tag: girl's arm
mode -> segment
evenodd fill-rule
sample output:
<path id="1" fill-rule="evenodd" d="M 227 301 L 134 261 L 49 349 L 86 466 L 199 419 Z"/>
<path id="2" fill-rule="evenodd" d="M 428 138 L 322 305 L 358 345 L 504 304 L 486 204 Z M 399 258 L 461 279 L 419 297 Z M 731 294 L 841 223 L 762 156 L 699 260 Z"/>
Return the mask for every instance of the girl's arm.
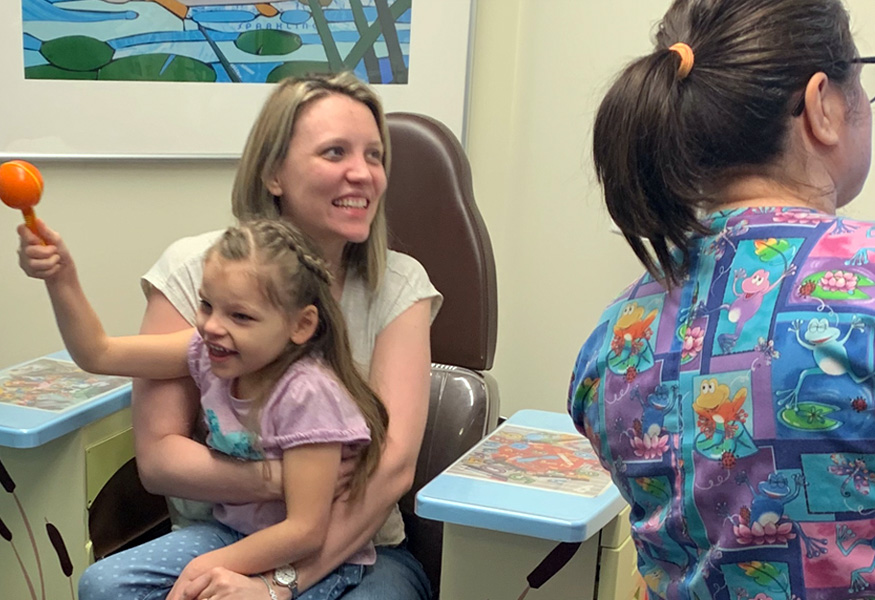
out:
<path id="1" fill-rule="evenodd" d="M 160 336 L 136 336 L 113 338 L 107 336 L 99 319 L 83 292 L 72 258 L 61 237 L 39 220 L 37 224 L 44 243 L 25 226 L 19 226 L 20 244 L 20 264 L 28 275 L 44 279 L 52 304 L 60 332 L 71 357 L 82 369 L 94 373 L 156 378 L 175 378 L 188 374 L 187 350 L 191 335 L 191 330 Z"/>
<path id="2" fill-rule="evenodd" d="M 260 573 L 301 559 L 319 550 L 324 542 L 331 514 L 332 501 L 341 458 L 341 443 L 304 445 L 284 451 L 282 466 L 287 518 L 281 522 L 254 533 L 229 546 L 201 555 L 188 563 L 168 596 L 168 600 L 176 600 L 184 597 L 182 593 L 192 580 L 212 569 L 218 567 L 245 574 Z"/>
<path id="3" fill-rule="evenodd" d="M 377 337 L 372 360 L 370 383 L 383 400 L 390 417 L 386 443 L 377 469 L 369 480 L 363 496 L 353 503 L 343 501 L 335 502 L 325 542 L 319 552 L 293 564 L 298 571 L 299 589 L 303 591 L 317 582 L 370 540 L 382 526 L 395 504 L 412 485 L 428 412 L 430 361 L 430 319 L 431 299 L 425 299 L 416 303 L 390 323 Z M 287 593 L 279 598 L 288 598 Z"/>
<path id="4" fill-rule="evenodd" d="M 264 479 L 262 464 L 254 461 L 240 461 L 211 451 L 204 445 L 190 438 L 198 418 L 200 404 L 198 391 L 190 377 L 171 380 L 134 379 L 132 402 L 133 425 L 138 471 L 145 488 L 153 493 L 213 502 L 243 503 L 282 499 L 281 470 L 278 463 L 271 468 L 271 480 Z M 164 294 L 152 288 L 147 297 L 147 305 L 140 333 L 159 334 L 177 331 L 191 327 Z"/>
<path id="5" fill-rule="evenodd" d="M 377 469 L 368 482 L 364 495 L 353 503 L 335 500 L 324 544 L 318 552 L 294 563 L 298 576 L 298 589 L 302 592 L 319 581 L 370 540 L 382 526 L 397 501 L 412 486 L 418 454 L 427 420 L 430 364 L 430 318 L 431 300 L 423 300 L 410 307 L 381 332 L 377 339 L 372 359 L 371 384 L 380 395 L 390 415 L 387 441 Z M 268 596 L 262 581 L 220 567 L 207 571 L 193 581 L 186 591 L 189 597 L 205 597 L 211 594 L 227 597 L 264 600 Z M 290 590 L 278 587 L 272 587 L 280 600 L 290 600 Z"/>

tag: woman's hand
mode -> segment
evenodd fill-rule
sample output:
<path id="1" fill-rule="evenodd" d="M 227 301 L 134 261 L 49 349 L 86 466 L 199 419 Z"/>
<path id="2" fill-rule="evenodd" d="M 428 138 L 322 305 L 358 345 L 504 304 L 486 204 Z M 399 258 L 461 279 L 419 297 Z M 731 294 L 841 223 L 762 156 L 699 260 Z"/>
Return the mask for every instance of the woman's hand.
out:
<path id="1" fill-rule="evenodd" d="M 166 600 L 270 600 L 271 596 L 264 582 L 258 576 L 248 577 L 221 567 L 213 567 L 194 578 L 183 581 L 184 570 Z M 288 589 L 281 586 L 271 586 L 279 600 L 290 600 L 291 595 Z M 266 577 L 269 582 L 271 577 Z"/>
<path id="2" fill-rule="evenodd" d="M 35 234 L 24 224 L 19 225 L 17 229 L 20 240 L 18 252 L 20 267 L 29 277 L 46 280 L 51 279 L 66 267 L 72 264 L 70 255 L 60 235 L 46 226 L 42 220 L 37 218 L 36 222 L 38 230 L 42 239 Z"/>
<path id="3" fill-rule="evenodd" d="M 348 499 L 352 477 L 357 469 L 359 455 L 356 453 L 343 457 L 340 463 L 338 473 L 338 477 L 335 485 L 334 500 L 344 500 Z"/>
<path id="4" fill-rule="evenodd" d="M 320 580 L 371 539 L 386 520 L 398 500 L 412 485 L 420 446 L 428 414 L 430 361 L 429 333 L 431 300 L 426 299 L 418 302 L 397 317 L 378 335 L 372 358 L 370 383 L 382 398 L 390 418 L 386 445 L 378 467 L 369 480 L 363 497 L 354 503 L 339 501 L 334 504 L 327 537 L 320 553 L 294 563 L 298 573 L 298 587 L 303 591 Z"/>
<path id="5" fill-rule="evenodd" d="M 271 461 L 271 480 L 264 479 L 263 463 L 255 461 L 241 461 L 214 453 L 189 437 L 196 425 L 199 408 L 199 393 L 191 378 L 164 381 L 136 379 L 133 386 L 132 409 L 136 456 L 140 476 L 146 489 L 155 494 L 178 496 L 200 501 L 239 503 L 269 501 L 283 498 L 281 461 Z M 160 291 L 152 288 L 147 297 L 147 307 L 141 330 L 144 334 L 167 333 L 192 327 Z"/>
<path id="6" fill-rule="evenodd" d="M 191 560 L 182 571 L 173 586 L 167 597 L 167 600 L 191 600 L 199 598 L 203 595 L 201 590 L 195 588 L 198 586 L 193 586 L 192 582 L 199 579 L 204 575 L 209 574 L 213 568 L 209 563 L 209 558 L 211 553 L 207 553 Z"/>

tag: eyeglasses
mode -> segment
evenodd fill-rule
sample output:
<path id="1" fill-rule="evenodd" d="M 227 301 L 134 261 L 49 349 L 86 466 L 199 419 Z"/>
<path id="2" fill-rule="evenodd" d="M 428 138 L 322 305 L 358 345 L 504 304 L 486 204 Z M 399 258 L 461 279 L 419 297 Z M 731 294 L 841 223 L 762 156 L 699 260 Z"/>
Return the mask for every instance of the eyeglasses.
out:
<path id="1" fill-rule="evenodd" d="M 861 73 L 861 82 L 863 89 L 869 93 L 875 92 L 875 69 L 871 70 L 863 70 Z M 792 117 L 797 117 L 801 115 L 805 108 L 804 99 L 805 95 L 803 90 L 801 98 L 791 113 Z M 875 55 L 868 57 L 858 57 L 847 61 L 852 64 L 875 64 Z M 870 104 L 875 103 L 875 94 L 869 100 Z"/>

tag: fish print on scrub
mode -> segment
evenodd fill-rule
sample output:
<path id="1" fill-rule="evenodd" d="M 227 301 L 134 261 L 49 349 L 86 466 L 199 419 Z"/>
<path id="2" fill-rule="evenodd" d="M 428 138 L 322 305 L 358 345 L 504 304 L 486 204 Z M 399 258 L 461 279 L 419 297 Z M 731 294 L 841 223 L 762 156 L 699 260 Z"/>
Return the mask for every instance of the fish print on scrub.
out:
<path id="1" fill-rule="evenodd" d="M 690 274 L 670 295 L 645 274 L 608 307 L 577 357 L 567 406 L 579 430 L 586 434 L 632 509 L 630 518 L 641 572 L 653 597 L 698 600 L 846 600 L 875 597 L 875 305 L 875 226 L 801 208 L 760 208 L 718 212 L 707 217 L 711 235 L 693 238 Z"/>

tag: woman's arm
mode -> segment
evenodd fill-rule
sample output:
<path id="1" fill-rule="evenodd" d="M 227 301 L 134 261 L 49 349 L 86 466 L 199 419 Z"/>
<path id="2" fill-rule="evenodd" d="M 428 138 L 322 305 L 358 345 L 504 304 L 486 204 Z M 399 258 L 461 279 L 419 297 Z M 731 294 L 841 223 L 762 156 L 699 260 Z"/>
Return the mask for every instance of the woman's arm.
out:
<path id="1" fill-rule="evenodd" d="M 20 263 L 23 270 L 31 277 L 43 279 L 49 294 L 59 330 L 67 349 L 76 364 L 86 371 L 99 374 L 157 378 L 175 378 L 188 374 L 187 350 L 192 330 L 157 336 L 108 337 L 100 320 L 84 293 L 73 260 L 60 235 L 38 220 L 37 225 L 41 238 L 22 225 L 18 229 L 20 240 Z"/>
<path id="2" fill-rule="evenodd" d="M 371 364 L 371 384 L 380 395 L 389 413 L 390 419 L 387 439 L 379 465 L 369 480 L 364 495 L 354 502 L 334 501 L 325 541 L 318 552 L 294 563 L 298 576 L 298 589 L 302 592 L 318 582 L 374 537 L 399 499 L 412 486 L 419 450 L 427 419 L 430 365 L 430 321 L 431 299 L 417 302 L 388 325 L 377 338 Z M 186 598 L 219 597 L 253 600 L 267 600 L 268 594 L 263 581 L 220 567 L 211 569 L 192 580 L 183 592 Z M 280 587 L 272 587 L 279 600 L 290 600 L 290 590 Z M 292 490 L 292 499 L 297 490 Z"/>
<path id="3" fill-rule="evenodd" d="M 190 439 L 199 414 L 199 392 L 190 377 L 171 380 L 154 380 L 138 379 L 134 381 L 132 400 L 133 425 L 137 461 L 140 477 L 146 489 L 153 493 L 214 502 L 241 503 L 282 499 L 282 486 L 279 468 L 272 468 L 273 477 L 265 480 L 261 463 L 235 460 L 211 451 L 204 445 Z M 147 308 L 141 328 L 142 333 L 158 334 L 187 329 L 191 327 L 162 292 L 152 289 L 147 297 Z"/>
<path id="4" fill-rule="evenodd" d="M 355 502 L 335 502 L 325 542 L 319 552 L 295 563 L 299 579 L 299 589 L 303 590 L 317 582 L 370 540 L 382 526 L 396 503 L 412 485 L 419 451 L 427 419 L 430 369 L 430 321 L 431 299 L 425 299 L 416 303 L 391 322 L 377 337 L 371 364 L 370 383 L 382 398 L 390 417 L 385 447 L 378 468 L 369 480 L 364 495 Z"/>
<path id="5" fill-rule="evenodd" d="M 282 463 L 287 519 L 254 533 L 229 546 L 209 552 L 190 561 L 179 577 L 167 600 L 182 600 L 184 592 L 191 582 L 211 569 L 218 567 L 245 574 L 260 573 L 298 560 L 317 551 L 324 542 L 330 517 L 333 494 L 341 457 L 341 443 L 311 444 L 290 449 L 284 452 Z"/>

